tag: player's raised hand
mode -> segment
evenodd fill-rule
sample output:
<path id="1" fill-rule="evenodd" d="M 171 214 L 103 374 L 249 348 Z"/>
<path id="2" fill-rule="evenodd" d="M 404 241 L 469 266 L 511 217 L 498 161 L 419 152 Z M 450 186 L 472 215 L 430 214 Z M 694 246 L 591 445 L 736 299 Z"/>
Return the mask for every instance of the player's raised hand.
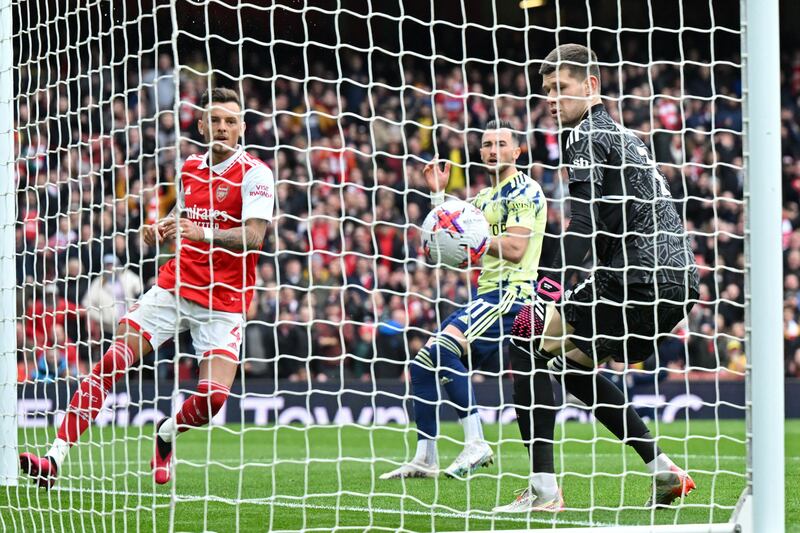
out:
<path id="1" fill-rule="evenodd" d="M 179 223 L 179 232 L 180 236 L 189 240 L 200 242 L 204 240 L 204 233 L 202 228 L 187 218 L 180 218 Z"/>
<path id="2" fill-rule="evenodd" d="M 423 175 L 431 192 L 444 192 L 449 180 L 451 165 L 452 164 L 448 161 L 444 163 L 444 170 L 441 169 L 439 160 L 435 160 L 427 163 L 423 170 Z"/>

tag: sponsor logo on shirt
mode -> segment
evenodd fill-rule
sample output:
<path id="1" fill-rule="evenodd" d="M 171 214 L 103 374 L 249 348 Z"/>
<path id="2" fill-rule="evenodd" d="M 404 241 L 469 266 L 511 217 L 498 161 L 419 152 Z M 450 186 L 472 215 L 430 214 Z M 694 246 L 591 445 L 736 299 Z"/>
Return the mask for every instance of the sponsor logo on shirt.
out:
<path id="1" fill-rule="evenodd" d="M 590 168 L 591 166 L 591 162 L 587 159 L 583 157 L 577 157 L 573 163 L 573 164 L 575 168 Z"/>
<path id="2" fill-rule="evenodd" d="M 184 211 L 188 218 L 198 220 L 213 220 L 220 219 L 227 220 L 229 217 L 228 211 L 192 206 L 186 208 Z"/>
<path id="3" fill-rule="evenodd" d="M 250 190 L 249 195 L 251 197 L 258 197 L 271 198 L 273 195 L 269 186 L 264 184 L 257 184 Z"/>

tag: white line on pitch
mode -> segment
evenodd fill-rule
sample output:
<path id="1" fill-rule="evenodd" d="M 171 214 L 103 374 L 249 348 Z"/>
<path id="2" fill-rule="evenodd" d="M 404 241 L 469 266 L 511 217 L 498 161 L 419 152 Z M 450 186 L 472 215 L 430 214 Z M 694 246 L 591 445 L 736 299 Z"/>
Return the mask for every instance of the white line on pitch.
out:
<path id="1" fill-rule="evenodd" d="M 234 500 L 223 498 L 213 495 L 185 495 L 175 494 L 175 502 L 211 501 L 237 505 L 248 504 L 281 507 L 336 511 L 342 511 L 397 515 L 435 516 L 442 518 L 458 518 L 476 520 L 580 526 L 587 527 L 616 525 L 609 523 L 562 519 L 558 518 L 548 519 L 494 514 L 484 510 L 473 510 L 469 513 L 431 510 L 426 511 L 372 508 L 353 506 L 337 506 L 295 502 L 278 500 L 281 496 L 271 498 Z M 160 493 L 148 493 L 61 486 L 57 485 L 51 490 L 57 493 L 61 491 L 65 492 L 96 493 L 126 497 L 171 499 L 173 495 Z"/>
<path id="2" fill-rule="evenodd" d="M 714 459 L 725 461 L 745 460 L 745 455 L 740 455 L 682 454 L 674 454 L 673 458 L 702 459 Z M 299 456 L 292 457 L 277 458 L 278 464 L 287 461 L 296 461 L 301 460 L 319 462 L 339 462 L 356 458 L 338 457 L 307 457 Z M 273 458 L 249 458 L 245 461 L 234 459 L 212 459 L 212 463 L 231 464 L 241 464 L 246 461 L 258 466 L 268 466 L 273 465 Z M 381 461 L 401 461 L 410 460 L 410 457 L 402 456 L 390 456 L 386 457 L 376 457 L 372 460 L 368 459 L 355 459 L 361 463 L 377 463 Z M 142 459 L 140 460 L 127 460 L 103 461 L 104 464 L 125 465 L 149 464 L 149 460 Z M 622 454 L 608 453 L 596 453 L 591 455 L 595 457 L 619 458 Z M 176 458 L 179 464 L 196 463 L 199 459 Z M 586 457 L 588 454 L 572 453 L 562 454 L 567 457 Z M 86 457 L 80 463 L 87 464 L 95 464 L 98 462 Z M 787 457 L 786 459 L 792 461 L 800 461 L 800 457 Z"/>

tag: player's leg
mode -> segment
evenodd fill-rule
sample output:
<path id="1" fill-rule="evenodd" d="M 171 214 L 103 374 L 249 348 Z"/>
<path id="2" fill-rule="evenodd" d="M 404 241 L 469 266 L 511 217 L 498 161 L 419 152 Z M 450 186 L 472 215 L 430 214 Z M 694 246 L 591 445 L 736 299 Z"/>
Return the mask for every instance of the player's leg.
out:
<path id="1" fill-rule="evenodd" d="M 184 401 L 179 410 L 174 416 L 162 419 L 156 426 L 155 450 L 151 465 L 156 483 L 161 484 L 167 483 L 171 477 L 171 464 L 173 444 L 176 435 L 194 428 L 205 426 L 223 408 L 238 370 L 243 323 L 243 316 L 238 314 L 209 311 L 189 302 L 181 301 L 181 311 L 193 320 L 190 327 L 196 352 L 202 356 L 196 392 Z"/>
<path id="2" fill-rule="evenodd" d="M 467 414 L 471 404 L 474 406 L 474 397 L 468 380 L 467 371 L 460 359 L 464 349 L 465 342 L 462 332 L 451 324 L 463 313 L 458 311 L 444 321 L 442 331 L 434 334 L 409 364 L 416 425 L 418 437 L 416 453 L 411 462 L 396 469 L 381 475 L 380 479 L 389 479 L 407 477 L 435 477 L 438 473 L 438 453 L 436 443 L 438 432 L 438 412 L 441 401 L 439 386 L 440 382 L 445 388 L 451 401 L 458 406 L 464 406 L 458 412 Z M 476 430 L 471 423 L 465 426 L 465 431 L 482 432 L 479 424 Z"/>
<path id="3" fill-rule="evenodd" d="M 687 474 L 678 468 L 660 448 L 634 407 L 627 402 L 624 393 L 604 375 L 595 371 L 596 365 L 612 358 L 629 363 L 641 361 L 651 356 L 659 335 L 669 332 L 685 315 L 685 308 L 679 302 L 685 299 L 685 293 L 666 288 L 661 296 L 676 300 L 676 304 L 662 303 L 649 305 L 623 305 L 622 292 L 612 286 L 604 288 L 604 296 L 595 303 L 594 326 L 586 326 L 592 321 L 585 318 L 576 324 L 573 341 L 577 348 L 566 353 L 564 357 L 552 359 L 551 368 L 562 375 L 566 391 L 593 408 L 594 416 L 618 438 L 634 449 L 656 479 L 655 503 L 666 504 L 694 489 L 696 485 Z M 644 289 L 628 287 L 629 298 L 638 301 L 657 302 L 658 296 Z M 597 328 L 594 340 L 589 329 Z"/>
<path id="4" fill-rule="evenodd" d="M 161 484 L 167 483 L 171 477 L 171 463 L 173 444 L 176 435 L 194 428 L 205 426 L 223 407 L 230 393 L 230 389 L 238 370 L 238 356 L 234 359 L 231 354 L 213 353 L 205 356 L 200 365 L 199 379 L 196 392 L 184 401 L 180 409 L 175 416 L 163 419 L 158 424 L 156 430 L 156 449 L 151 463 L 156 483 Z"/>
<path id="5" fill-rule="evenodd" d="M 461 355 L 461 360 L 471 366 L 479 366 L 489 358 L 501 358 L 505 344 L 511 336 L 513 324 L 517 314 L 523 307 L 523 300 L 517 299 L 519 293 L 513 289 L 503 291 L 496 291 L 483 294 L 468 307 L 464 315 L 452 323 L 461 331 L 464 338 L 465 354 Z M 447 477 L 462 478 L 480 467 L 493 464 L 493 452 L 483 436 L 482 425 L 468 376 L 468 370 L 465 365 L 466 374 L 462 383 L 448 383 L 446 386 L 450 399 L 459 406 L 458 415 L 464 428 L 465 444 L 462 451 L 444 472 Z M 455 395 L 459 394 L 466 395 L 469 391 L 469 403 L 455 401 Z"/>
<path id="6" fill-rule="evenodd" d="M 514 302 L 513 297 L 501 302 L 498 294 L 495 298 L 485 295 L 476 299 L 468 306 L 455 312 L 444 321 L 440 331 L 432 336 L 409 365 L 418 437 L 417 451 L 413 462 L 381 475 L 381 479 L 404 477 L 432 477 L 438 466 L 438 456 L 435 439 L 438 434 L 438 407 L 440 403 L 439 383 L 446 389 L 449 400 L 453 403 L 464 430 L 464 448 L 454 462 L 445 470 L 445 474 L 454 477 L 462 477 L 482 466 L 487 466 L 493 462 L 493 453 L 484 439 L 482 426 L 469 376 L 469 372 L 463 362 L 467 346 L 467 335 L 478 334 L 500 318 L 502 306 L 510 307 Z"/>
<path id="7" fill-rule="evenodd" d="M 174 299 L 170 293 L 156 287 L 146 293 L 119 323 L 113 343 L 91 370 L 90 374 L 82 380 L 72 397 L 64 418 L 57 432 L 57 436 L 43 458 L 29 453 L 20 454 L 20 464 L 23 471 L 35 478 L 40 486 L 49 487 L 54 484 L 56 476 L 70 449 L 79 439 L 99 413 L 102 408 L 108 393 L 129 368 L 172 334 L 171 326 L 174 322 Z"/>
<path id="8" fill-rule="evenodd" d="M 509 504 L 497 507 L 493 511 L 507 513 L 538 511 L 561 511 L 564 505 L 555 474 L 553 445 L 555 421 L 557 408 L 553 391 L 550 369 L 547 364 L 552 355 L 543 349 L 544 345 L 559 350 L 562 342 L 547 344 L 542 343 L 563 339 L 560 316 L 553 306 L 538 299 L 533 305 L 524 307 L 516 316 L 512 330 L 512 340 L 509 350 L 514 382 L 513 397 L 521 438 L 529 454 L 530 466 L 529 485 Z M 539 314 L 538 320 L 532 319 L 535 313 Z"/>

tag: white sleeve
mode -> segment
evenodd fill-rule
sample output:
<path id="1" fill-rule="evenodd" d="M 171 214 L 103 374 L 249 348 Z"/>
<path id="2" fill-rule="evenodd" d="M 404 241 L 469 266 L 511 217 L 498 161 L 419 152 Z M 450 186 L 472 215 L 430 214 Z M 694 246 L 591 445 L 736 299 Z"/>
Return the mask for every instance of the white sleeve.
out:
<path id="1" fill-rule="evenodd" d="M 183 176 L 181 168 L 181 174 L 178 176 L 176 188 L 176 206 L 179 211 L 185 209 L 185 202 L 183 182 Z"/>
<path id="2" fill-rule="evenodd" d="M 274 181 L 272 172 L 266 165 L 260 164 L 252 167 L 244 176 L 241 190 L 242 198 L 242 221 L 255 218 L 271 221 L 273 216 L 274 200 Z"/>

